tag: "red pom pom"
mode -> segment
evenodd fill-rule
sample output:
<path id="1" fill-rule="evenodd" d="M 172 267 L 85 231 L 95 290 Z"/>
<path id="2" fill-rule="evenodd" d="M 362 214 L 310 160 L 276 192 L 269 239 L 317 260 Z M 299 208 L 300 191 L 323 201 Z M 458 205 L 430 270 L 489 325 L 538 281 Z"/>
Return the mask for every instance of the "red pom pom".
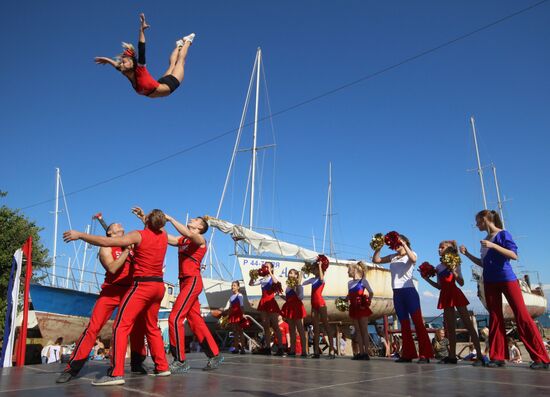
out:
<path id="1" fill-rule="evenodd" d="M 391 231 L 385 235 L 384 238 L 385 244 L 389 246 L 390 249 L 395 250 L 402 245 L 400 241 L 399 240 L 400 236 L 399 235 L 396 231 Z"/>
<path id="2" fill-rule="evenodd" d="M 279 282 L 272 284 L 272 292 L 274 292 L 276 294 L 283 294 L 283 291 L 282 284 Z"/>
<path id="3" fill-rule="evenodd" d="M 427 278 L 432 277 L 436 275 L 436 270 L 431 264 L 427 262 L 423 262 L 419 267 L 419 270 L 423 278 Z"/>
<path id="4" fill-rule="evenodd" d="M 320 254 L 316 259 L 316 263 L 320 263 L 321 265 L 322 271 L 325 272 L 329 266 L 329 258 L 324 255 Z"/>
<path id="5" fill-rule="evenodd" d="M 263 264 L 259 270 L 259 273 L 258 273 L 260 277 L 264 277 L 268 275 L 269 275 L 269 269 L 267 265 Z"/>

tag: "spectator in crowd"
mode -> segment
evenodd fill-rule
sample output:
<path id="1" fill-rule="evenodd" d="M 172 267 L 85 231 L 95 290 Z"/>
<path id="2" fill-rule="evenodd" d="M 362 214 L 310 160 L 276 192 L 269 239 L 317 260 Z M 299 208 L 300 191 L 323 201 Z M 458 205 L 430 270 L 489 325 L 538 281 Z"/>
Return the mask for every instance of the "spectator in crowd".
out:
<path id="1" fill-rule="evenodd" d="M 449 340 L 445 336 L 445 330 L 441 328 L 436 330 L 435 336 L 432 340 L 432 346 L 435 354 L 435 358 L 441 361 L 448 357 L 449 353 Z"/>
<path id="2" fill-rule="evenodd" d="M 64 338 L 61 337 L 57 338 L 54 344 L 49 347 L 47 354 L 47 362 L 48 364 L 61 362 L 61 356 L 63 353 L 63 346 L 62 348 L 63 339 Z"/>
<path id="3" fill-rule="evenodd" d="M 389 342 L 386 338 L 382 327 L 377 327 L 377 334 L 379 337 L 379 356 L 382 357 L 390 357 L 390 349 Z"/>
<path id="4" fill-rule="evenodd" d="M 519 364 L 517 363 L 522 363 L 522 358 L 521 353 L 515 341 L 512 337 L 508 337 L 507 341 L 508 343 L 509 357 L 509 361 L 512 363 Z"/>
<path id="5" fill-rule="evenodd" d="M 42 364 L 46 364 L 48 361 L 48 353 L 50 348 L 53 344 L 53 343 L 50 339 L 42 349 L 41 352 L 41 360 Z"/>

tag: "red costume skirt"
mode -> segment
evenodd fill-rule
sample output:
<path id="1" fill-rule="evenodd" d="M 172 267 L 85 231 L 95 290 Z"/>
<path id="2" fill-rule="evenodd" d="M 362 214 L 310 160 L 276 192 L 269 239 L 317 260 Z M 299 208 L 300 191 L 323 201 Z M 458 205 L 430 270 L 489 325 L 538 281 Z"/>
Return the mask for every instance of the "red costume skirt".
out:
<path id="1" fill-rule="evenodd" d="M 240 304 L 237 299 L 237 304 L 231 305 L 228 317 L 228 322 L 231 323 L 240 323 L 244 320 L 244 316 L 240 306 Z"/>
<path id="2" fill-rule="evenodd" d="M 304 306 L 302 302 L 297 296 L 292 296 L 287 299 L 281 310 L 281 314 L 284 318 L 291 319 L 301 319 L 305 318 L 307 314 Z"/>
<path id="3" fill-rule="evenodd" d="M 275 313 L 279 314 L 280 313 L 280 309 L 275 299 L 275 295 L 272 293 L 267 293 L 264 291 L 262 291 L 262 297 L 260 300 L 257 311 L 258 310 L 259 311 L 270 313 Z"/>
<path id="4" fill-rule="evenodd" d="M 448 283 L 440 279 L 440 283 L 441 287 L 439 299 L 438 304 L 438 309 L 443 309 L 452 307 L 456 307 L 467 306 L 469 302 L 463 293 L 456 285 L 453 279 L 452 283 Z"/>
<path id="5" fill-rule="evenodd" d="M 358 319 L 363 317 L 367 317 L 373 314 L 370 308 L 370 303 L 369 299 L 365 297 L 362 293 L 350 292 L 349 297 L 350 301 L 349 314 L 350 318 L 354 319 Z"/>

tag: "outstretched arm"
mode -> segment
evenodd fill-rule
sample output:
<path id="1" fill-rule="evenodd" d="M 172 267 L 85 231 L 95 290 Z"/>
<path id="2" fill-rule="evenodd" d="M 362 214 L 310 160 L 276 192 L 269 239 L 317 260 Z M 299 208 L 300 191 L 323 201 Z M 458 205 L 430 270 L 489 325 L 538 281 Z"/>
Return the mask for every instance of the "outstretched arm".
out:
<path id="1" fill-rule="evenodd" d="M 440 290 L 441 288 L 438 282 L 436 282 L 432 280 L 428 277 L 427 276 L 422 278 L 427 282 L 433 287 Z"/>
<path id="2" fill-rule="evenodd" d="M 483 264 L 481 259 L 474 256 L 470 253 L 464 245 L 461 245 L 459 249 L 460 253 L 461 253 L 464 255 L 471 261 L 475 264 L 481 267 L 483 267 Z"/>
<path id="3" fill-rule="evenodd" d="M 67 231 L 63 234 L 63 238 L 65 242 L 75 241 L 80 239 L 93 245 L 105 247 L 125 247 L 129 246 L 133 244 L 138 245 L 141 241 L 141 236 L 139 232 L 133 231 L 123 236 L 119 237 L 108 237 L 93 235 L 88 234 L 79 232 L 74 230 L 69 230 L 71 231 Z"/>
<path id="4" fill-rule="evenodd" d="M 390 263 L 392 258 L 392 255 L 389 255 L 382 257 L 380 255 L 381 248 L 380 248 L 376 250 L 375 251 L 372 259 L 373 263 L 377 264 Z"/>
<path id="5" fill-rule="evenodd" d="M 103 64 L 103 65 L 107 64 L 112 66 L 116 69 L 118 70 L 120 66 L 119 67 L 119 62 L 107 57 L 95 57 L 94 59 L 96 64 Z"/>

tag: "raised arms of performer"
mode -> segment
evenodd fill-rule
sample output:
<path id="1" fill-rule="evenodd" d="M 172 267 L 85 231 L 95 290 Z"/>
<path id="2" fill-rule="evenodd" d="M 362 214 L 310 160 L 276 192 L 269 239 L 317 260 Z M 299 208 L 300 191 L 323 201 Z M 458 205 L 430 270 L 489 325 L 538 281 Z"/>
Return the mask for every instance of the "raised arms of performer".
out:
<path id="1" fill-rule="evenodd" d="M 96 246 L 107 247 L 128 247 L 132 245 L 132 244 L 139 245 L 141 241 L 141 236 L 139 232 L 133 231 L 120 237 L 107 237 L 87 234 L 73 230 L 71 230 L 64 233 L 63 236 L 64 241 L 67 242 L 78 240 L 82 240 Z"/>
<path id="2" fill-rule="evenodd" d="M 102 265 L 108 272 L 113 274 L 117 272 L 120 267 L 124 264 L 131 250 L 130 247 L 126 247 L 122 250 L 121 254 L 118 259 L 113 259 L 110 247 L 101 247 L 99 253 L 99 258 Z"/>
<path id="3" fill-rule="evenodd" d="M 475 264 L 481 267 L 483 267 L 483 264 L 481 259 L 471 254 L 464 245 L 461 245 L 459 248 L 460 253 L 461 253 L 467 257 L 467 258 Z"/>
<path id="4" fill-rule="evenodd" d="M 142 12 L 140 15 L 140 26 L 138 44 L 138 64 L 141 65 L 146 65 L 145 50 L 145 35 L 144 31 L 150 27 L 151 26 L 147 24 L 145 20 L 145 16 Z"/>
<path id="5" fill-rule="evenodd" d="M 394 254 L 392 254 L 382 257 L 380 255 L 381 248 L 378 248 L 378 249 L 374 251 L 373 257 L 372 259 L 373 263 L 378 264 L 390 263 L 392 258 Z"/>

